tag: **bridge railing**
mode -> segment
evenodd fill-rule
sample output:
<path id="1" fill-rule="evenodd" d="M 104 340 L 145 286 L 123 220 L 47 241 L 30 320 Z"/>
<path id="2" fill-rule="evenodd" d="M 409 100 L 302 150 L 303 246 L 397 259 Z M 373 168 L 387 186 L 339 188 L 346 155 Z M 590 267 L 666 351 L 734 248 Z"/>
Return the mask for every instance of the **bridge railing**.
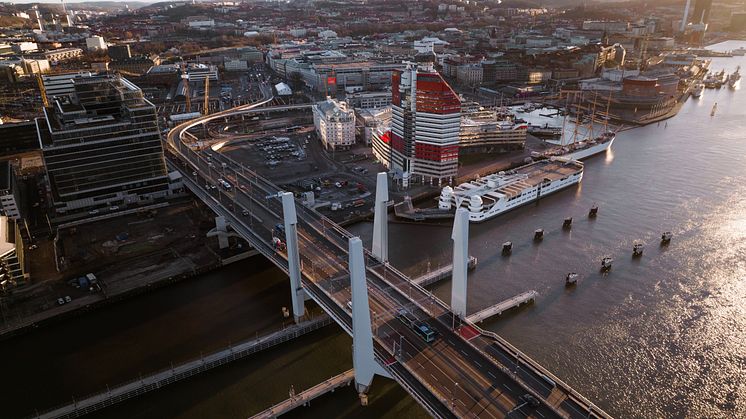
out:
<path id="1" fill-rule="evenodd" d="M 185 362 L 175 367 L 164 368 L 145 377 L 139 377 L 120 384 L 104 391 L 91 394 L 77 399 L 70 403 L 53 408 L 41 413 L 36 414 L 35 418 L 70 418 L 82 416 L 185 379 L 225 364 L 245 357 L 293 339 L 297 337 L 331 324 L 333 320 L 327 315 L 321 315 L 300 326 L 294 325 L 267 336 L 263 336 L 253 340 L 230 346 L 226 349 Z"/>

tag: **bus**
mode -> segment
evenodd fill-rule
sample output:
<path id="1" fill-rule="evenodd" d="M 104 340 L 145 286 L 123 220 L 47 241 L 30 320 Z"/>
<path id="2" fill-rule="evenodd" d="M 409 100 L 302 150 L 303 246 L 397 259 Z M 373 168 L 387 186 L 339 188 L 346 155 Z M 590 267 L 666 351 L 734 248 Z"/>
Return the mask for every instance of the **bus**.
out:
<path id="1" fill-rule="evenodd" d="M 396 316 L 398 319 L 408 327 L 415 331 L 425 342 L 429 343 L 434 341 L 436 337 L 436 333 L 427 323 L 419 321 L 413 318 L 411 314 L 405 309 L 399 309 Z"/>
<path id="2" fill-rule="evenodd" d="M 224 190 L 229 191 L 232 189 L 232 185 L 227 181 L 221 178 L 222 179 L 218 179 L 218 183 L 221 185 Z"/>
<path id="3" fill-rule="evenodd" d="M 426 323 L 419 323 L 414 329 L 416 333 L 428 343 L 433 342 L 435 339 L 436 332 L 430 328 L 430 326 Z"/>

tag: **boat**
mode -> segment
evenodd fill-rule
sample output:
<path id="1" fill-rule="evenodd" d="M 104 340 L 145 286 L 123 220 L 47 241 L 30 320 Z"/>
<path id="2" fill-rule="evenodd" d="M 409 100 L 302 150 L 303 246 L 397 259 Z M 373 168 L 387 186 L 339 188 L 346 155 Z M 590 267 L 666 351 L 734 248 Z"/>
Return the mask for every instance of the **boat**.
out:
<path id="1" fill-rule="evenodd" d="M 535 125 L 531 124 L 533 125 L 529 125 L 527 132 L 537 137 L 554 138 L 559 138 L 562 134 L 562 127 L 551 126 L 547 124 L 543 125 Z"/>
<path id="2" fill-rule="evenodd" d="M 717 110 L 717 102 L 715 102 L 711 110 L 711 114 L 710 112 L 711 117 L 714 116 Z"/>
<path id="3" fill-rule="evenodd" d="M 535 109 L 536 111 L 536 107 L 533 103 L 529 102 L 526 102 L 524 105 L 519 111 L 521 111 L 525 113 L 529 113 L 534 111 Z"/>
<path id="4" fill-rule="evenodd" d="M 599 136 L 591 139 L 571 143 L 564 146 L 557 152 L 553 153 L 547 153 L 548 156 L 552 156 L 567 158 L 573 160 L 582 160 L 606 151 L 610 149 L 615 139 L 616 135 L 613 131 L 608 131 Z"/>
<path id="5" fill-rule="evenodd" d="M 730 88 L 734 88 L 736 84 L 740 79 L 741 78 L 740 71 L 740 66 L 738 66 L 734 72 L 728 78 L 728 85 Z"/>
<path id="6" fill-rule="evenodd" d="M 640 243 L 635 243 L 633 247 L 633 256 L 637 256 L 638 257 L 642 255 L 644 250 L 644 244 Z"/>
<path id="7" fill-rule="evenodd" d="M 725 81 L 725 70 L 720 70 L 722 71 L 716 74 L 710 73 L 703 81 L 706 88 L 717 89 L 721 88 Z"/>
<path id="8" fill-rule="evenodd" d="M 560 142 L 561 148 L 555 151 L 546 153 L 547 156 L 559 156 L 574 160 L 582 160 L 606 151 L 611 148 L 616 137 L 616 133 L 608 129 L 609 117 L 610 96 L 609 96 L 606 109 L 604 123 L 604 132 L 597 136 L 593 136 L 593 125 L 596 118 L 595 107 L 589 118 L 588 129 L 588 138 L 583 140 L 577 141 L 579 135 L 578 128 L 580 124 L 579 119 L 575 124 L 575 131 L 571 142 L 565 144 L 563 137 Z"/>
<path id="9" fill-rule="evenodd" d="M 702 95 L 704 88 L 705 87 L 703 83 L 697 83 L 693 88 L 691 94 L 694 98 L 698 98 Z"/>
<path id="10" fill-rule="evenodd" d="M 584 166 L 581 162 L 564 158 L 551 158 L 530 163 L 508 171 L 503 171 L 485 176 L 470 182 L 463 183 L 455 187 L 446 186 L 442 189 L 438 202 L 438 208 L 447 211 L 454 211 L 459 208 L 466 208 L 469 212 L 469 222 L 482 222 L 521 206 L 535 201 L 550 194 L 580 183 L 582 179 Z"/>
<path id="11" fill-rule="evenodd" d="M 746 55 L 746 48 L 742 47 L 737 48 L 739 49 L 731 50 L 729 53 L 733 56 L 742 56 Z"/>

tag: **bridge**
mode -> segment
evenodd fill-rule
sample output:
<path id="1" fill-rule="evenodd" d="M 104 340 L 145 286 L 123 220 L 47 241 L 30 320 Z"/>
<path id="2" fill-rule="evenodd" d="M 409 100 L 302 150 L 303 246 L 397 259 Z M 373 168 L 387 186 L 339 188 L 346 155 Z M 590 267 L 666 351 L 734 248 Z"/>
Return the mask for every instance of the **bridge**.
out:
<path id="1" fill-rule="evenodd" d="M 332 392 L 340 387 L 348 385 L 354 380 L 354 370 L 349 370 L 330 378 L 298 394 L 293 394 L 287 399 L 251 417 L 251 419 L 268 419 L 275 418 L 290 411 L 299 406 L 306 406 L 313 400 L 327 393 Z"/>
<path id="2" fill-rule="evenodd" d="M 611 417 L 496 334 L 482 330 L 466 319 L 466 275 L 468 260 L 468 220 L 465 213 L 457 214 L 454 226 L 454 300 L 448 305 L 389 264 L 387 254 L 386 207 L 388 196 L 385 174 L 379 174 L 372 250 L 364 249 L 361 240 L 319 213 L 296 203 L 292 195 L 233 159 L 198 145 L 200 139 L 188 131 L 197 128 L 207 132 L 205 125 L 222 118 L 259 112 L 278 112 L 298 109 L 294 106 L 265 106 L 273 99 L 267 96 L 264 100 L 186 122 L 173 128 L 167 138 L 167 162 L 182 173 L 185 185 L 228 224 L 233 230 L 290 277 L 293 314 L 297 320 L 304 314 L 304 300 L 313 299 L 353 338 L 353 362 L 356 386 L 363 400 L 375 374 L 395 379 L 432 417 L 518 417 L 607 418 Z M 287 250 L 276 249 L 272 241 L 276 224 L 283 224 Z M 412 327 L 412 322 L 428 327 L 437 337 L 430 341 L 423 338 L 421 327 Z M 219 179 L 229 181 L 231 188 L 214 188 Z M 535 404 L 525 403 L 526 399 L 537 400 Z"/>
<path id="3" fill-rule="evenodd" d="M 498 303 L 492 306 L 488 307 L 468 316 L 467 320 L 472 323 L 479 323 L 486 319 L 496 315 L 500 315 L 505 311 L 519 306 L 523 304 L 534 300 L 538 293 L 534 290 L 529 290 Z"/>

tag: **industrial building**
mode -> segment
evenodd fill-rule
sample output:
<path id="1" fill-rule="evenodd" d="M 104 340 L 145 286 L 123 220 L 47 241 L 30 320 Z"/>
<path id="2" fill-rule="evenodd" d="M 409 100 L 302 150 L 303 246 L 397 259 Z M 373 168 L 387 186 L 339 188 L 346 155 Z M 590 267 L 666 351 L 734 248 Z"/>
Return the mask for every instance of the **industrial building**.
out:
<path id="1" fill-rule="evenodd" d="M 57 88 L 58 94 L 50 99 L 50 106 L 44 109 L 44 116 L 35 120 L 51 192 L 51 199 L 57 216 L 84 211 L 91 215 L 149 203 L 167 197 L 171 192 L 155 108 L 143 95 L 139 88 L 124 78 L 106 75 L 85 75 L 76 74 L 62 87 Z"/>

